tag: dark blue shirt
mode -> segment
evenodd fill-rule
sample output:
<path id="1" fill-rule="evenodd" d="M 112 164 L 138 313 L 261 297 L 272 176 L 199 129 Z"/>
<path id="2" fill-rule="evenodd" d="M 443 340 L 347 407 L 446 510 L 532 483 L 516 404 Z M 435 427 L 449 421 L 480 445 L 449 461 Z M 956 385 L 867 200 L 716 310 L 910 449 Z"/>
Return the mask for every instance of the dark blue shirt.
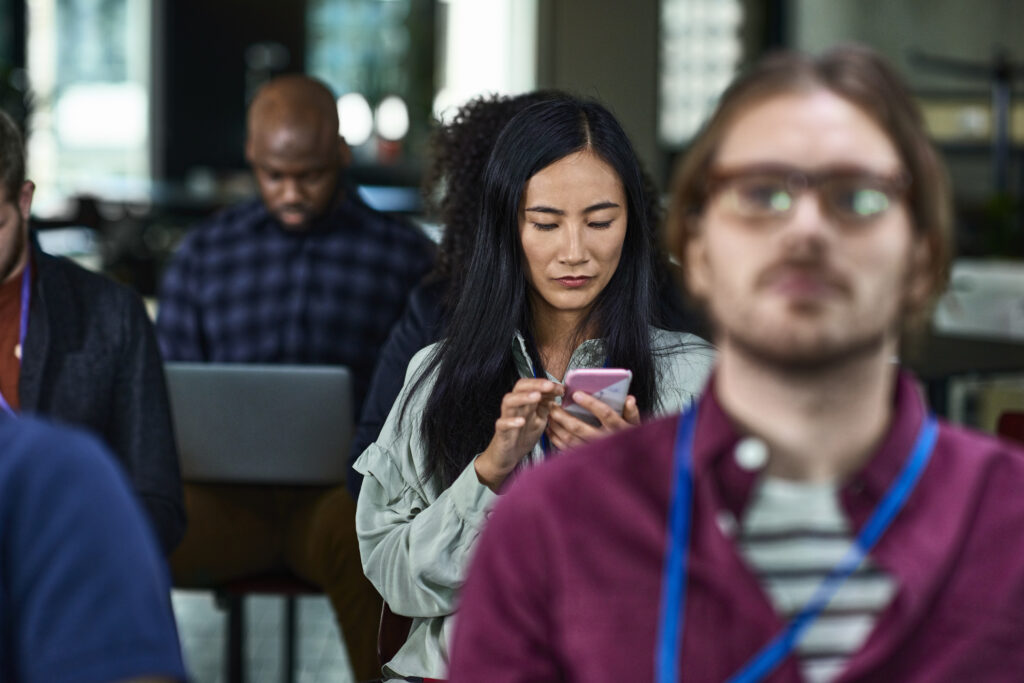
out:
<path id="1" fill-rule="evenodd" d="M 337 207 L 302 232 L 285 230 L 258 198 L 227 209 L 190 232 L 183 241 L 164 276 L 157 321 L 157 335 L 166 360 L 256 363 L 333 364 L 349 366 L 353 374 L 355 406 L 360 407 L 380 348 L 403 309 L 410 290 L 431 267 L 434 249 L 428 238 L 413 225 L 370 209 L 350 191 Z"/>
<path id="2" fill-rule="evenodd" d="M 112 455 L 92 437 L 25 417 L 18 419 L 0 415 L 0 674 L 0 681 L 95 683 L 146 676 L 162 676 L 182 681 L 186 679 L 171 603 L 168 570 L 139 507 Z"/>

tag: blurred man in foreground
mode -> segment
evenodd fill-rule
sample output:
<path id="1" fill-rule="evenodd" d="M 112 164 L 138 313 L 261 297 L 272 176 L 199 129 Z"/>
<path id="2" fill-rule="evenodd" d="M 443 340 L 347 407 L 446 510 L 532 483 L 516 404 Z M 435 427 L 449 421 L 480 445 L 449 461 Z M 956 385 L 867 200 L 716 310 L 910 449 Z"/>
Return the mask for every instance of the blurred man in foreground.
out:
<path id="1" fill-rule="evenodd" d="M 866 48 L 846 47 L 816 58 L 787 54 L 768 58 L 733 84 L 680 167 L 673 190 L 669 231 L 671 251 L 685 264 L 689 290 L 705 302 L 715 323 L 719 356 L 715 372 L 696 410 L 607 439 L 527 474 L 495 510 L 480 542 L 457 618 L 450 681 L 647 681 L 1016 680 L 1024 668 L 1024 556 L 1024 454 L 1010 445 L 935 421 L 924 404 L 913 377 L 893 362 L 902 330 L 945 285 L 949 261 L 950 195 L 943 170 L 908 91 L 888 66 Z"/>

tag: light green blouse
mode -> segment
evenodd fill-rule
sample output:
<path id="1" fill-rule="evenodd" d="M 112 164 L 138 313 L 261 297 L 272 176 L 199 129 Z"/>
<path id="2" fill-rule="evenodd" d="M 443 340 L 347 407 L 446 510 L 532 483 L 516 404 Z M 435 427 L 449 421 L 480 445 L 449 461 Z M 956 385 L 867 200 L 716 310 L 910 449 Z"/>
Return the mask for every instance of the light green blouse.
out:
<path id="1" fill-rule="evenodd" d="M 356 513 L 356 524 L 364 572 L 395 613 L 415 618 L 407 641 L 385 669 L 385 674 L 445 678 L 455 599 L 478 536 L 497 495 L 478 480 L 472 461 L 452 485 L 443 491 L 436 480 L 423 481 L 427 458 L 420 434 L 421 418 L 434 382 L 431 376 L 409 400 L 408 393 L 436 348 L 436 344 L 420 350 L 409 363 L 405 383 L 376 443 L 370 444 L 354 465 L 364 476 Z M 705 341 L 693 335 L 651 328 L 651 339 L 657 371 L 656 415 L 680 412 L 701 392 L 711 369 L 714 352 Z M 604 341 L 594 339 L 583 342 L 572 354 L 567 369 L 601 367 L 605 359 Z M 534 377 L 524 339 L 518 335 L 513 358 L 520 377 Z M 539 443 L 526 460 L 531 464 L 541 461 L 544 456 Z M 398 422 L 404 405 L 404 419 Z"/>

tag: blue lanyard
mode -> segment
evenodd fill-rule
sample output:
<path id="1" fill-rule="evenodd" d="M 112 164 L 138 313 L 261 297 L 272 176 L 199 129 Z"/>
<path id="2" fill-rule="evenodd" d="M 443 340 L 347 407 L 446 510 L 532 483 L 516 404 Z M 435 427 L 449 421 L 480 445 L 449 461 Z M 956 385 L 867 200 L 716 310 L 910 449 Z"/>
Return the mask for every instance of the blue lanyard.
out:
<path id="1" fill-rule="evenodd" d="M 26 261 L 22 275 L 21 290 L 21 303 L 20 316 L 19 337 L 18 346 L 17 346 L 19 365 L 24 351 L 24 343 L 28 327 L 31 286 L 31 256 Z M 12 416 L 16 416 L 16 414 L 0 391 L 0 409 Z"/>
<path id="2" fill-rule="evenodd" d="M 546 458 L 549 453 L 551 447 L 550 445 L 550 441 L 547 436 L 545 427 L 545 431 L 541 435 L 540 441 L 543 452 Z M 533 372 L 534 378 L 540 378 L 536 368 L 531 364 L 531 369 Z M 546 379 L 546 372 L 545 377 Z"/>
<path id="3" fill-rule="evenodd" d="M 738 672 L 728 679 L 729 683 L 753 683 L 767 676 L 785 659 L 813 621 L 817 618 L 846 578 L 860 565 L 906 502 L 931 456 L 938 433 L 938 424 L 934 416 L 929 414 L 920 429 L 909 458 L 901 471 L 845 554 L 825 578 L 802 610 Z M 678 679 L 679 650 L 685 611 L 685 583 L 693 497 L 692 455 L 697 412 L 695 408 L 681 415 L 675 443 L 674 472 L 674 488 L 669 510 L 668 544 L 664 568 L 658 641 L 655 662 L 657 683 L 675 683 Z"/>

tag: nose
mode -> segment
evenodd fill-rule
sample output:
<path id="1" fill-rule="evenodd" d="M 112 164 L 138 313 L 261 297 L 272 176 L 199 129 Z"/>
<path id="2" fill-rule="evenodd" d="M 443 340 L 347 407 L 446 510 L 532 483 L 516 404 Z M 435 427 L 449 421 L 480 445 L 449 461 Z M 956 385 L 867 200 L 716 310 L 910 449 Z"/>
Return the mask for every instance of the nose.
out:
<path id="1" fill-rule="evenodd" d="M 281 201 L 286 204 L 301 203 L 303 199 L 303 194 L 300 182 L 295 178 L 286 177 L 282 180 L 281 187 Z"/>
<path id="2" fill-rule="evenodd" d="M 560 246 L 559 261 L 566 265 L 579 265 L 588 261 L 585 240 L 585 226 L 574 223 L 567 226 L 565 230 L 562 230 L 562 238 Z"/>
<path id="3" fill-rule="evenodd" d="M 835 220 L 828 214 L 823 205 L 823 201 L 818 193 L 812 190 L 800 193 L 796 198 L 796 205 L 785 226 L 783 233 L 789 249 L 798 251 L 809 248 L 820 248 L 825 245 L 831 236 L 835 234 Z"/>

